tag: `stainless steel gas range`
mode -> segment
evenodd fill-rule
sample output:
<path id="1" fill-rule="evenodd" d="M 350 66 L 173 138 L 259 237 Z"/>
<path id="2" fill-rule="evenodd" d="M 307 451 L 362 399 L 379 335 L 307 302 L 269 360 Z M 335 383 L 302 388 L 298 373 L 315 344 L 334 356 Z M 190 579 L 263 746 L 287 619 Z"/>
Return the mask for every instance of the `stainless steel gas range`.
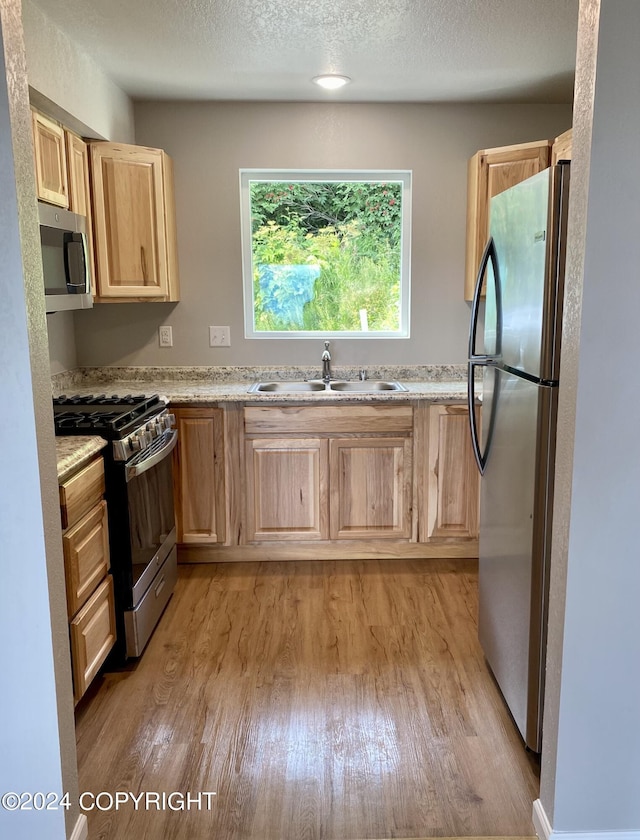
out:
<path id="1" fill-rule="evenodd" d="M 159 395 L 54 396 L 55 432 L 59 435 L 99 435 L 111 443 L 105 451 L 105 474 L 109 527 L 111 570 L 114 580 L 118 641 L 112 658 L 116 660 L 140 656 L 172 594 L 177 577 L 177 558 L 171 454 L 177 443 L 177 431 L 173 428 L 175 419 Z"/>

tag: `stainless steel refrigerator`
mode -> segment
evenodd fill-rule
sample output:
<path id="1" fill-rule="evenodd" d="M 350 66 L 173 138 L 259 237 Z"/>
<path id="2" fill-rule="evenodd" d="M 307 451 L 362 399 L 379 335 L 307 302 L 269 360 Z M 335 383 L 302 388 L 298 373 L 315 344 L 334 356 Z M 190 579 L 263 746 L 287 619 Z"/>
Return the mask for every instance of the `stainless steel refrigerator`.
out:
<path id="1" fill-rule="evenodd" d="M 562 162 L 493 197 L 490 208 L 490 237 L 484 252 L 473 301 L 469 341 L 469 400 L 472 443 L 482 477 L 479 549 L 479 639 L 488 663 L 527 747 L 539 753 L 541 746 L 550 547 L 560 346 L 569 173 L 569 162 Z M 481 424 L 477 422 L 474 410 L 476 371 L 482 370 Z M 486 287 L 483 346 L 480 346 L 481 288 Z"/>

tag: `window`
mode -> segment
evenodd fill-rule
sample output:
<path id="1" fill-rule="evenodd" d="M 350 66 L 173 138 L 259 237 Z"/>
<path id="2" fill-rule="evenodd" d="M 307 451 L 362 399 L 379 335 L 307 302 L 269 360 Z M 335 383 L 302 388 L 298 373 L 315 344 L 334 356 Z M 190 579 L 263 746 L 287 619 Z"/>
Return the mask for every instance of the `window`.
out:
<path id="1" fill-rule="evenodd" d="M 245 335 L 250 338 L 266 338 L 336 336 L 359 338 L 407 338 L 409 325 L 411 172 L 399 171 L 303 171 L 242 169 L 240 173 L 245 320 Z"/>

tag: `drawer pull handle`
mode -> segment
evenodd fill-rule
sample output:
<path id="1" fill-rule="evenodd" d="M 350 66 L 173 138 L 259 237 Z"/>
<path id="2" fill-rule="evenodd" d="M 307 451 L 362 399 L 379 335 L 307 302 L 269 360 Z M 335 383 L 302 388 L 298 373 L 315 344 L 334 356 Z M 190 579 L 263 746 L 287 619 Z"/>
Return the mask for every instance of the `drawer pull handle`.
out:
<path id="1" fill-rule="evenodd" d="M 157 599 L 165 585 L 165 577 L 163 576 L 161 580 L 157 585 L 155 589 L 155 595 Z"/>

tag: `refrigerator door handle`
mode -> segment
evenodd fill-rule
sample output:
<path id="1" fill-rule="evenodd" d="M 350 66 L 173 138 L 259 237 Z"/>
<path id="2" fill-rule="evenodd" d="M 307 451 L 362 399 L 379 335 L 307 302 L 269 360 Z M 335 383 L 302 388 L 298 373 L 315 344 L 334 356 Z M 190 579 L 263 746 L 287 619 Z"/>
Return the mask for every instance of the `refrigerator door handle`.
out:
<path id="1" fill-rule="evenodd" d="M 485 247 L 478 271 L 472 304 L 469 336 L 468 359 L 474 363 L 487 365 L 499 364 L 501 357 L 501 326 L 500 291 L 497 255 L 494 240 L 490 237 Z M 477 330 L 482 288 L 484 277 L 490 261 L 492 265 L 494 280 L 496 287 L 496 300 L 498 321 L 497 326 L 496 354 L 480 354 L 476 353 Z"/>
<path id="2" fill-rule="evenodd" d="M 471 439 L 474 455 L 480 474 L 484 474 L 486 460 L 481 451 L 477 421 L 475 409 L 475 364 L 469 361 L 468 368 L 468 413 Z"/>

